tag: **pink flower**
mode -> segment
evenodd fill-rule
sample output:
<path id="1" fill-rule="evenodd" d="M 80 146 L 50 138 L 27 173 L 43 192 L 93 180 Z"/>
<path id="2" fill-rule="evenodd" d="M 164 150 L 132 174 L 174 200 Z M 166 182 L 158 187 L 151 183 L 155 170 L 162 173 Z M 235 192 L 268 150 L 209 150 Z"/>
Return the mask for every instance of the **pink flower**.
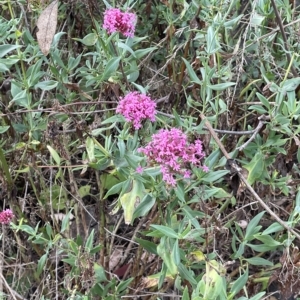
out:
<path id="1" fill-rule="evenodd" d="M 138 174 L 142 174 L 143 172 L 143 167 L 139 166 L 136 168 L 136 171 Z"/>
<path id="2" fill-rule="evenodd" d="M 3 211 L 0 214 L 0 223 L 3 224 L 9 224 L 14 216 L 13 212 L 9 209 L 7 209 Z"/>
<path id="3" fill-rule="evenodd" d="M 139 149 L 139 152 L 144 153 L 147 157 L 148 163 L 152 165 L 157 164 L 161 166 L 161 171 L 163 176 L 163 180 L 169 185 L 174 187 L 176 184 L 175 176 L 180 175 L 184 178 L 191 178 L 190 164 L 203 169 L 206 173 L 209 169 L 205 166 L 202 166 L 200 161 L 205 155 L 203 151 L 202 143 L 199 139 L 193 143 L 189 143 L 186 135 L 181 130 L 174 128 L 168 130 L 161 130 L 152 136 L 152 141 L 145 147 Z"/>
<path id="4" fill-rule="evenodd" d="M 122 114 L 128 122 L 132 122 L 135 129 L 141 128 L 141 122 L 146 119 L 150 119 L 150 121 L 155 122 L 156 107 L 156 103 L 149 97 L 143 94 L 136 92 L 131 92 L 121 99 L 115 112 Z"/>
<path id="5" fill-rule="evenodd" d="M 106 29 L 109 34 L 116 32 L 121 32 L 124 36 L 129 37 L 133 37 L 134 35 L 136 20 L 137 19 L 135 14 L 126 12 L 122 12 L 120 9 L 115 8 L 111 8 L 111 9 L 106 10 L 104 14 L 104 21 L 103 28 Z"/>
<path id="6" fill-rule="evenodd" d="M 203 171 L 207 173 L 209 170 L 209 168 L 205 165 L 202 166 Z"/>

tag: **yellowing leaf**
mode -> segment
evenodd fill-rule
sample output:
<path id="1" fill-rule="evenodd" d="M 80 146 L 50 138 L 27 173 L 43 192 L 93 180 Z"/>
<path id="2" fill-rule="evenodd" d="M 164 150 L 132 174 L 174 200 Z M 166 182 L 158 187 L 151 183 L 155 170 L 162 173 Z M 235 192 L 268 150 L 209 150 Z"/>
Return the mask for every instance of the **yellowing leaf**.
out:
<path id="1" fill-rule="evenodd" d="M 151 275 L 147 277 L 142 278 L 141 281 L 141 286 L 144 288 L 149 288 L 154 287 L 158 285 L 159 279 L 161 275 L 161 273 L 156 273 L 158 274 Z M 165 278 L 164 281 L 170 283 L 170 282 L 174 282 L 174 277 L 167 273 Z"/>
<path id="2" fill-rule="evenodd" d="M 203 261 L 207 260 L 206 259 L 205 256 L 202 251 L 193 251 L 195 252 L 191 252 L 191 253 L 195 258 L 198 262 Z"/>
<path id="3" fill-rule="evenodd" d="M 55 0 L 47 6 L 42 12 L 37 22 L 37 26 L 38 30 L 36 36 L 37 34 L 37 40 L 40 48 L 42 52 L 45 56 L 49 53 L 52 41 L 56 31 L 57 22 L 58 6 L 58 0 Z"/>
<path id="4" fill-rule="evenodd" d="M 169 246 L 167 242 L 166 243 L 166 239 L 162 238 L 160 243 L 157 247 L 157 251 L 158 255 L 162 258 L 164 262 L 167 267 L 168 271 L 171 275 L 171 276 L 175 276 L 178 272 L 178 269 L 173 257 L 172 254 L 171 250 L 173 250 L 168 247 Z"/>
<path id="5" fill-rule="evenodd" d="M 146 192 L 143 183 L 139 181 L 133 180 L 132 181 L 131 186 L 131 190 L 120 197 L 120 202 L 124 211 L 124 215 L 125 223 L 128 224 L 132 223 L 134 219 L 133 215 L 135 208 L 140 202 L 146 194 Z"/>
<path id="6" fill-rule="evenodd" d="M 206 272 L 203 277 L 201 281 L 205 284 L 204 297 L 206 299 L 217 299 L 219 295 L 221 299 L 225 299 L 226 291 L 224 287 L 224 280 L 226 272 L 226 269 L 219 263 L 215 260 L 210 260 L 212 261 L 206 262 Z"/>

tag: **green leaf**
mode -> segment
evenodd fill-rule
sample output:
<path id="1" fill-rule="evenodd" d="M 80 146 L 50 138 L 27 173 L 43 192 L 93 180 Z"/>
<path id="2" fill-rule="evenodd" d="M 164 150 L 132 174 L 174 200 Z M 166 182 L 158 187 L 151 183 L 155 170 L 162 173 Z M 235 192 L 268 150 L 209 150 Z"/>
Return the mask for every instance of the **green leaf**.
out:
<path id="1" fill-rule="evenodd" d="M 176 187 L 175 189 L 175 193 L 177 197 L 180 201 L 184 203 L 185 201 L 185 192 L 183 184 L 180 182 Z"/>
<path id="2" fill-rule="evenodd" d="M 178 239 L 176 239 L 174 244 L 173 246 L 172 253 L 172 257 L 176 265 L 179 265 L 180 261 L 180 256 L 179 243 Z"/>
<path id="3" fill-rule="evenodd" d="M 263 243 L 268 246 L 274 246 L 274 247 L 282 245 L 282 243 L 275 240 L 269 235 L 262 235 L 259 233 L 260 234 L 255 234 L 254 237 Z"/>
<path id="4" fill-rule="evenodd" d="M 205 192 L 203 196 L 202 200 L 204 200 L 208 199 L 212 197 L 217 198 L 229 198 L 233 196 L 224 190 L 225 189 L 215 187 L 209 188 L 211 187 L 205 187 Z M 208 183 L 211 181 L 207 180 Z"/>
<path id="5" fill-rule="evenodd" d="M 240 15 L 234 18 L 229 18 L 229 21 L 224 22 L 224 26 L 225 28 L 232 29 L 234 25 L 235 26 L 243 16 L 243 14 Z"/>
<path id="6" fill-rule="evenodd" d="M 188 287 L 186 286 L 183 292 L 182 300 L 190 300 L 188 289 Z"/>
<path id="7" fill-rule="evenodd" d="M 38 83 L 33 87 L 36 88 L 36 89 L 39 88 L 42 90 L 46 90 L 45 91 L 51 90 L 57 87 L 58 83 L 58 82 L 53 80 L 49 80 L 47 81 L 43 81 Z"/>
<path id="8" fill-rule="evenodd" d="M 74 252 L 75 255 L 79 255 L 78 254 L 80 250 L 79 245 L 72 240 L 68 240 L 68 244 L 73 252 Z"/>
<path id="9" fill-rule="evenodd" d="M 18 48 L 19 48 L 23 47 L 18 45 L 12 45 L 7 44 L 3 45 L 0 45 L 0 58 L 4 57 L 6 54 Z"/>
<path id="10" fill-rule="evenodd" d="M 183 60 L 186 66 L 187 70 L 192 82 L 196 83 L 200 85 L 202 84 L 201 80 L 198 77 L 190 64 L 186 59 L 182 57 Z"/>
<path id="11" fill-rule="evenodd" d="M 252 26 L 257 26 L 262 25 L 260 24 L 264 21 L 265 17 L 255 12 L 255 13 L 251 15 L 250 24 Z"/>
<path id="12" fill-rule="evenodd" d="M 274 250 L 279 247 L 277 246 L 271 246 L 263 244 L 262 245 L 252 244 L 247 244 L 249 243 L 245 244 L 250 247 L 252 249 L 257 252 L 263 252 L 272 251 Z"/>
<path id="13" fill-rule="evenodd" d="M 235 82 L 224 82 L 226 83 L 222 83 L 213 85 L 207 85 L 207 87 L 213 90 L 217 91 L 221 91 L 227 89 L 227 88 L 236 84 Z"/>
<path id="14" fill-rule="evenodd" d="M 252 219 L 249 223 L 246 230 L 245 237 L 244 239 L 247 240 L 252 236 L 255 230 L 255 228 L 264 214 L 266 212 L 264 211 L 261 212 Z"/>
<path id="15" fill-rule="evenodd" d="M 148 193 L 143 199 L 140 204 L 139 204 L 135 210 L 133 215 L 133 219 L 143 216 L 144 216 L 151 210 L 155 203 L 156 199 L 150 195 Z"/>
<path id="16" fill-rule="evenodd" d="M 247 268 L 243 275 L 239 276 L 239 277 L 233 284 L 230 291 L 231 291 L 232 294 L 235 295 L 244 287 L 248 279 L 248 268 Z"/>
<path id="17" fill-rule="evenodd" d="M 175 275 L 177 274 L 177 266 L 175 263 L 171 254 L 172 253 L 172 249 L 170 249 L 170 243 L 168 239 L 164 237 L 162 239 L 161 237 L 160 243 L 157 247 L 157 251 L 158 255 L 162 258 L 164 262 L 167 267 L 169 273 L 174 276 Z"/>
<path id="18" fill-rule="evenodd" d="M 85 247 L 88 251 L 89 253 L 93 247 L 94 235 L 94 230 L 93 228 L 90 234 L 87 239 L 85 246 Z"/>
<path id="19" fill-rule="evenodd" d="M 187 210 L 186 209 L 182 209 L 184 210 L 182 211 L 186 213 L 190 215 L 188 215 L 189 220 L 188 225 L 179 235 L 179 239 L 185 239 L 191 232 L 191 225 L 193 220 L 189 219 L 191 218 L 191 216 Z M 197 221 L 195 222 L 197 222 L 195 227 L 197 228 L 201 227 L 200 226 Z"/>
<path id="20" fill-rule="evenodd" d="M 80 187 L 78 191 L 79 194 L 82 199 L 84 197 L 90 195 L 90 193 L 91 185 L 84 185 Z"/>
<path id="21" fill-rule="evenodd" d="M 67 263 L 72 266 L 75 267 L 77 263 L 77 259 L 74 257 L 70 257 L 62 259 L 62 261 Z"/>
<path id="22" fill-rule="evenodd" d="M 95 283 L 99 283 L 104 282 L 108 279 L 106 277 L 104 268 L 96 263 L 94 263 L 95 279 Z"/>
<path id="23" fill-rule="evenodd" d="M 0 134 L 2 134 L 6 132 L 10 127 L 11 126 L 0 126 Z"/>
<path id="24" fill-rule="evenodd" d="M 285 228 L 282 225 L 277 222 L 272 223 L 267 229 L 265 229 L 262 233 L 262 235 L 269 235 L 269 234 L 277 232 L 282 230 Z"/>
<path id="25" fill-rule="evenodd" d="M 117 45 L 118 48 L 121 48 L 125 50 L 124 52 L 123 50 L 123 55 L 125 55 L 127 50 L 135 60 L 136 59 L 134 51 L 126 44 L 122 42 L 118 42 Z"/>
<path id="26" fill-rule="evenodd" d="M 256 295 L 250 298 L 249 300 L 261 300 L 263 296 L 264 296 L 266 292 L 261 292 Z"/>
<path id="27" fill-rule="evenodd" d="M 110 78 L 110 77 L 114 75 L 115 71 L 118 69 L 120 60 L 121 60 L 121 57 L 113 57 L 107 64 L 102 76 L 101 80 L 106 80 Z"/>
<path id="28" fill-rule="evenodd" d="M 46 229 L 47 234 L 49 238 L 52 238 L 52 232 L 53 234 L 52 228 L 48 222 L 45 227 Z"/>
<path id="29" fill-rule="evenodd" d="M 106 194 L 105 193 L 104 199 L 108 198 L 108 196 L 112 195 L 117 194 L 122 190 L 123 186 L 128 184 L 130 182 L 127 180 L 116 184 L 112 187 L 109 190 Z"/>
<path id="30" fill-rule="evenodd" d="M 188 270 L 181 262 L 178 266 L 178 270 L 180 275 L 182 278 L 187 280 L 193 287 L 197 286 L 197 282 L 194 275 L 192 271 Z"/>
<path id="31" fill-rule="evenodd" d="M 11 99 L 10 103 L 13 102 L 18 105 L 25 108 L 30 109 L 30 104 L 29 97 L 26 92 L 26 90 L 21 90 L 20 92 L 16 94 L 12 100 Z"/>
<path id="32" fill-rule="evenodd" d="M 135 278 L 130 278 L 124 281 L 121 281 L 119 285 L 117 286 L 116 291 L 118 294 L 125 290 L 133 280 Z"/>
<path id="33" fill-rule="evenodd" d="M 122 120 L 122 116 L 118 114 L 114 115 L 113 116 L 106 119 L 101 122 L 101 125 L 113 123 L 118 122 Z"/>
<path id="34" fill-rule="evenodd" d="M 178 239 L 179 237 L 179 236 L 173 229 L 163 225 L 149 225 L 152 227 L 164 234 L 166 236 L 171 238 L 175 238 Z"/>
<path id="35" fill-rule="evenodd" d="M 254 257 L 246 259 L 245 259 L 248 263 L 252 265 L 263 266 L 271 266 L 275 265 L 271 262 L 263 258 L 259 257 Z"/>
<path id="36" fill-rule="evenodd" d="M 136 59 L 140 59 L 141 58 L 147 54 L 157 49 L 157 47 L 148 47 L 150 48 L 140 49 L 139 49 L 134 52 L 135 54 Z"/>
<path id="37" fill-rule="evenodd" d="M 270 110 L 270 104 L 268 100 L 263 95 L 259 93 L 256 93 L 256 95 L 265 107 L 269 110 Z"/>
<path id="38" fill-rule="evenodd" d="M 135 240 L 146 250 L 151 253 L 156 254 L 154 255 L 158 255 L 157 252 L 157 245 L 154 243 L 147 240 L 139 239 L 141 238 L 136 238 Z"/>
<path id="39" fill-rule="evenodd" d="M 119 138 L 117 143 L 119 150 L 120 154 L 120 158 L 123 158 L 125 154 L 126 148 L 126 146 L 124 140 Z"/>
<path id="40" fill-rule="evenodd" d="M 212 26 L 209 26 L 207 30 L 206 40 L 206 44 L 207 46 L 205 50 L 207 51 L 207 54 L 212 54 L 219 50 L 221 47 L 217 39 L 217 38 L 219 35 L 217 31 L 216 32 Z"/>
<path id="41" fill-rule="evenodd" d="M 88 155 L 89 161 L 90 162 L 95 162 L 96 158 L 95 160 L 95 145 L 93 139 L 89 137 L 87 137 L 86 142 L 86 150 Z"/>
<path id="42" fill-rule="evenodd" d="M 146 174 L 148 176 L 152 177 L 153 179 L 157 176 L 161 174 L 161 170 L 160 166 L 155 166 L 157 167 L 151 167 L 147 168 L 144 170 L 144 174 Z"/>
<path id="43" fill-rule="evenodd" d="M 60 157 L 56 151 L 57 150 L 53 149 L 50 145 L 47 145 L 47 147 L 52 157 L 55 161 L 58 166 L 59 166 L 61 162 L 61 158 Z"/>
<path id="44" fill-rule="evenodd" d="M 72 212 L 72 210 L 70 210 L 64 217 L 62 221 L 61 227 L 61 231 L 60 232 L 62 233 L 68 228 L 70 219 Z"/>
<path id="45" fill-rule="evenodd" d="M 206 183 L 210 183 L 214 182 L 223 177 L 230 172 L 227 170 L 217 170 L 219 171 L 210 172 L 206 173 L 201 180 Z"/>
<path id="46" fill-rule="evenodd" d="M 295 205 L 296 207 L 300 207 L 300 187 L 298 187 L 297 195 L 296 196 Z M 300 161 L 299 162 L 300 164 Z"/>
<path id="47" fill-rule="evenodd" d="M 233 258 L 236 259 L 240 258 L 244 253 L 245 247 L 245 243 L 243 242 L 239 244 L 239 246 L 238 250 L 234 253 Z"/>
<path id="48" fill-rule="evenodd" d="M 134 220 L 133 216 L 135 207 L 144 197 L 146 193 L 143 183 L 134 179 L 131 182 L 131 187 L 130 191 L 124 194 L 120 197 L 120 202 L 124 211 L 124 220 L 126 224 L 131 224 Z"/>
<path id="49" fill-rule="evenodd" d="M 248 175 L 247 180 L 250 185 L 252 185 L 255 181 L 261 177 L 264 171 L 265 167 L 265 159 L 263 154 L 259 151 L 260 152 L 257 152 L 253 158 L 250 163 L 244 166 L 248 171 L 249 172 Z"/>
<path id="50" fill-rule="evenodd" d="M 0 64 L 0 72 L 5 73 L 3 72 L 9 71 L 9 69 L 5 64 L 1 63 Z"/>
<path id="51" fill-rule="evenodd" d="M 98 245 L 92 248 L 89 252 L 91 254 L 95 254 L 99 252 L 103 247 L 102 245 L 98 244 Z"/>
<path id="52" fill-rule="evenodd" d="M 288 79 L 283 82 L 282 81 L 281 88 L 282 88 L 282 92 L 288 92 L 295 91 L 298 86 L 299 86 L 300 82 L 300 77 L 298 77 L 296 78 Z"/>
<path id="53" fill-rule="evenodd" d="M 44 268 L 46 261 L 48 257 L 48 253 L 45 253 L 45 254 L 41 256 L 38 262 L 37 268 L 37 272 L 36 274 L 38 278 L 41 274 Z"/>
<path id="54" fill-rule="evenodd" d="M 136 82 L 131 82 L 132 85 L 139 91 L 143 94 L 146 94 L 147 93 L 147 89 L 141 85 L 134 83 Z"/>
<path id="55" fill-rule="evenodd" d="M 88 46 L 92 46 L 96 44 L 98 38 L 97 34 L 93 33 L 91 33 L 87 35 L 82 39 L 74 38 L 72 39 L 79 41 L 85 45 Z"/>
<path id="56" fill-rule="evenodd" d="M 261 114 L 264 114 L 268 112 L 267 110 L 260 105 L 252 105 L 247 109 L 252 110 L 254 110 Z"/>

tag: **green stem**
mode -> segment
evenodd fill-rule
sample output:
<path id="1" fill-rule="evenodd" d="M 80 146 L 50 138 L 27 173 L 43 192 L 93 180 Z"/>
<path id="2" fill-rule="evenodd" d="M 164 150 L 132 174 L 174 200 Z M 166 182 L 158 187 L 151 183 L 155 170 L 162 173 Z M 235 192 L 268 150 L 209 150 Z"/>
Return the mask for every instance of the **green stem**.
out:
<path id="1" fill-rule="evenodd" d="M 0 148 L 0 163 L 4 172 L 9 188 L 11 188 L 13 183 L 9 170 L 9 169 L 6 158 L 5 157 L 4 153 L 1 147 Z"/>

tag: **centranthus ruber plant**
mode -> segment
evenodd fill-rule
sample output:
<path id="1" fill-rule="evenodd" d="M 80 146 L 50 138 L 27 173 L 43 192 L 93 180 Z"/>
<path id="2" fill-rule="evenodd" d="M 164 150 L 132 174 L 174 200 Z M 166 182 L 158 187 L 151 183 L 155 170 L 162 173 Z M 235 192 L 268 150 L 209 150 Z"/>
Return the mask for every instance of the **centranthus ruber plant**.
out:
<path id="1" fill-rule="evenodd" d="M 124 36 L 129 37 L 133 37 L 134 35 L 135 30 L 135 26 L 137 18 L 135 14 L 127 12 L 123 12 L 119 9 L 115 8 L 111 8 L 111 9 L 106 10 L 104 14 L 104 19 L 103 28 L 106 29 L 109 34 L 116 32 L 121 32 Z"/>
<path id="2" fill-rule="evenodd" d="M 155 121 L 156 109 L 156 104 L 150 97 L 145 95 L 138 92 L 131 92 L 121 99 L 117 107 L 116 112 L 119 113 L 125 117 L 126 121 L 133 123 L 134 129 L 138 130 L 138 129 L 142 127 L 142 121 L 148 119 L 153 122 Z"/>
<path id="3" fill-rule="evenodd" d="M 162 129 L 156 134 L 152 135 L 152 141 L 145 147 L 139 148 L 139 152 L 144 153 L 147 158 L 148 165 L 160 165 L 164 181 L 171 186 L 176 186 L 176 179 L 179 175 L 184 177 L 182 178 L 190 178 L 191 174 L 191 166 L 200 167 L 206 172 L 208 171 L 208 167 L 201 164 L 201 159 L 203 159 L 205 155 L 203 151 L 202 143 L 199 139 L 193 143 L 189 143 L 187 137 L 180 129 L 173 128 L 169 130 Z"/>
<path id="4" fill-rule="evenodd" d="M 0 213 L 0 224 L 4 224 L 6 225 L 10 223 L 14 216 L 13 212 L 9 209 L 7 209 L 1 212 Z"/>

